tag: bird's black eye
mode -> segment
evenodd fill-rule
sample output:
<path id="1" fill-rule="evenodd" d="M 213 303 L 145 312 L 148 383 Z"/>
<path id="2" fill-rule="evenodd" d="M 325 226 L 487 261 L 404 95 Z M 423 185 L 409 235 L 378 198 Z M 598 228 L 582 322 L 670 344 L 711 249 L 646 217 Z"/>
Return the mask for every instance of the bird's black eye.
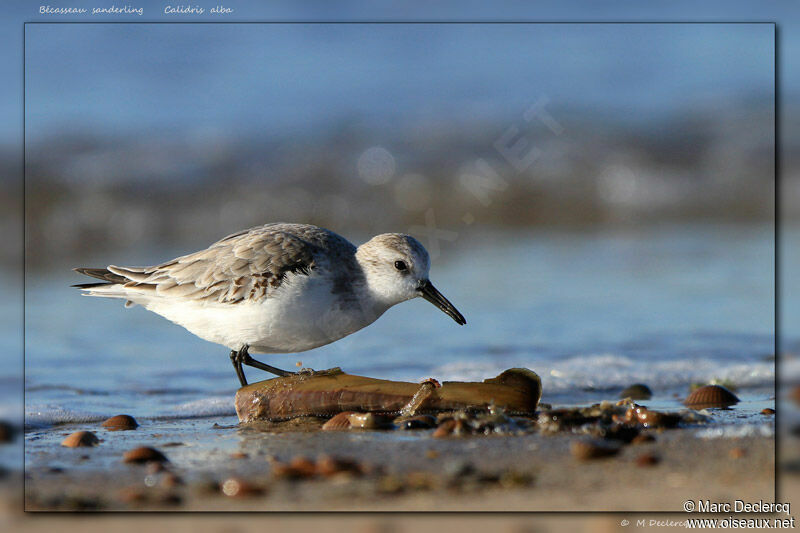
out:
<path id="1" fill-rule="evenodd" d="M 400 260 L 396 261 L 395 261 L 394 265 L 397 270 L 399 271 L 403 271 L 407 270 L 407 266 L 405 262 Z"/>

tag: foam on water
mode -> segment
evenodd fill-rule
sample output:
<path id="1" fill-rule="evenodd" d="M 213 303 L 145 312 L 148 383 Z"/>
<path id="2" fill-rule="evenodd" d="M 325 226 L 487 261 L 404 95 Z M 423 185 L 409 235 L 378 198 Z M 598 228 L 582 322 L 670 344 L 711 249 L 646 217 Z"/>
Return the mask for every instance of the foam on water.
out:
<path id="1" fill-rule="evenodd" d="M 607 390 L 621 388 L 637 382 L 642 382 L 653 388 L 664 389 L 687 386 L 692 383 L 707 382 L 715 379 L 734 383 L 739 387 L 751 387 L 768 386 L 774 383 L 774 362 L 768 361 L 726 363 L 717 359 L 677 359 L 662 361 L 643 360 L 615 354 L 598 354 L 572 357 L 559 361 L 540 361 L 532 360 L 524 366 L 534 371 L 541 377 L 544 391 L 553 392 L 568 392 L 574 390 Z M 507 369 L 505 365 L 465 360 L 441 366 L 435 369 L 433 374 L 444 380 L 459 380 L 478 381 L 495 376 Z"/>
<path id="2" fill-rule="evenodd" d="M 765 437 L 770 438 L 774 436 L 774 424 L 770 423 L 764 423 L 760 424 L 751 424 L 731 425 L 717 426 L 700 430 L 694 435 L 698 438 L 705 439 L 759 437 Z"/>
<path id="3" fill-rule="evenodd" d="M 205 418 L 236 415 L 231 396 L 215 396 L 190 401 L 170 406 L 163 406 L 156 414 L 135 417 L 140 420 L 159 420 Z M 87 423 L 101 421 L 120 413 L 115 411 L 100 413 L 70 409 L 60 405 L 50 404 L 48 405 L 28 405 L 25 414 L 25 425 L 26 429 L 42 428 L 57 425 L 75 423 Z"/>
<path id="4" fill-rule="evenodd" d="M 101 414 L 71 409 L 57 405 L 27 405 L 25 413 L 25 425 L 26 429 L 45 427 L 61 424 L 94 422 L 103 420 L 108 417 Z"/>
<path id="5" fill-rule="evenodd" d="M 197 418 L 219 416 L 234 416 L 236 413 L 231 396 L 214 396 L 216 397 L 205 398 L 187 402 L 175 406 L 174 413 L 178 418 Z"/>

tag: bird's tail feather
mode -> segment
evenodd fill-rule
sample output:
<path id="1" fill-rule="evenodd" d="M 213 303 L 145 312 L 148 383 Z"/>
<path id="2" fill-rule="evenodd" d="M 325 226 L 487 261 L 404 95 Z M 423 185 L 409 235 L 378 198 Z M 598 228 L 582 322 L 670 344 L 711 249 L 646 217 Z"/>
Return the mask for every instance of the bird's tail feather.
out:
<path id="1" fill-rule="evenodd" d="M 81 289 L 85 295 L 91 296 L 111 298 L 130 298 L 124 287 L 129 280 L 122 276 L 114 273 L 105 268 L 89 268 L 82 267 L 73 269 L 77 272 L 103 281 L 71 285 L 73 287 Z M 127 301 L 126 308 L 134 303 Z"/>
<path id="2" fill-rule="evenodd" d="M 123 284 L 128 281 L 123 276 L 113 273 L 106 268 L 92 268 L 80 267 L 73 269 L 74 271 L 96 279 L 103 280 L 103 283 L 90 283 L 73 285 L 73 287 L 82 288 L 90 288 L 110 284 L 115 284 L 119 283 Z"/>

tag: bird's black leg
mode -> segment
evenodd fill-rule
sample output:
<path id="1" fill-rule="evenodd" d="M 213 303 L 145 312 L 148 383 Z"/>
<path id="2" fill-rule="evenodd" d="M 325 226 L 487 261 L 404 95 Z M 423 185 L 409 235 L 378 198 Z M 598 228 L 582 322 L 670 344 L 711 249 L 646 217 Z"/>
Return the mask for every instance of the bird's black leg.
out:
<path id="1" fill-rule="evenodd" d="M 285 377 L 294 374 L 294 372 L 286 371 L 261 362 L 254 359 L 248 354 L 245 348 L 245 352 L 243 360 L 243 364 L 266 371 L 281 377 Z"/>
<path id="2" fill-rule="evenodd" d="M 243 372 L 242 365 L 246 365 L 266 371 L 281 377 L 286 377 L 295 373 L 280 369 L 253 359 L 248 352 L 249 346 L 244 344 L 240 350 L 231 352 L 231 359 L 237 372 L 237 374 L 243 386 L 247 385 L 247 383 Z"/>
<path id="3" fill-rule="evenodd" d="M 230 358 L 232 363 L 234 367 L 238 378 L 242 387 L 247 386 L 247 381 L 244 374 L 240 357 L 241 350 L 239 351 L 231 350 L 230 354 Z"/>

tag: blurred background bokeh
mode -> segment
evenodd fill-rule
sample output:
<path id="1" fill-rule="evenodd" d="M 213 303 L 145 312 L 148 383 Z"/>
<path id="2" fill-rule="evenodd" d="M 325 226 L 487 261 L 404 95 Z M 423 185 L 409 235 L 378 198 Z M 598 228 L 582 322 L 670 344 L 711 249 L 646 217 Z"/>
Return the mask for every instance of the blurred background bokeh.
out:
<path id="1" fill-rule="evenodd" d="M 300 221 L 318 224 L 355 237 L 428 225 L 452 232 L 488 227 L 641 225 L 673 221 L 770 221 L 774 214 L 774 28 L 772 24 L 512 25 L 33 25 L 26 29 L 27 255 L 29 268 L 59 268 L 89 254 L 112 258 L 115 250 L 154 246 L 189 251 L 236 230 L 269 221 Z M 17 202 L 3 208 L 5 217 L 19 217 Z M 798 194 L 796 178 L 785 185 L 786 194 Z"/>

